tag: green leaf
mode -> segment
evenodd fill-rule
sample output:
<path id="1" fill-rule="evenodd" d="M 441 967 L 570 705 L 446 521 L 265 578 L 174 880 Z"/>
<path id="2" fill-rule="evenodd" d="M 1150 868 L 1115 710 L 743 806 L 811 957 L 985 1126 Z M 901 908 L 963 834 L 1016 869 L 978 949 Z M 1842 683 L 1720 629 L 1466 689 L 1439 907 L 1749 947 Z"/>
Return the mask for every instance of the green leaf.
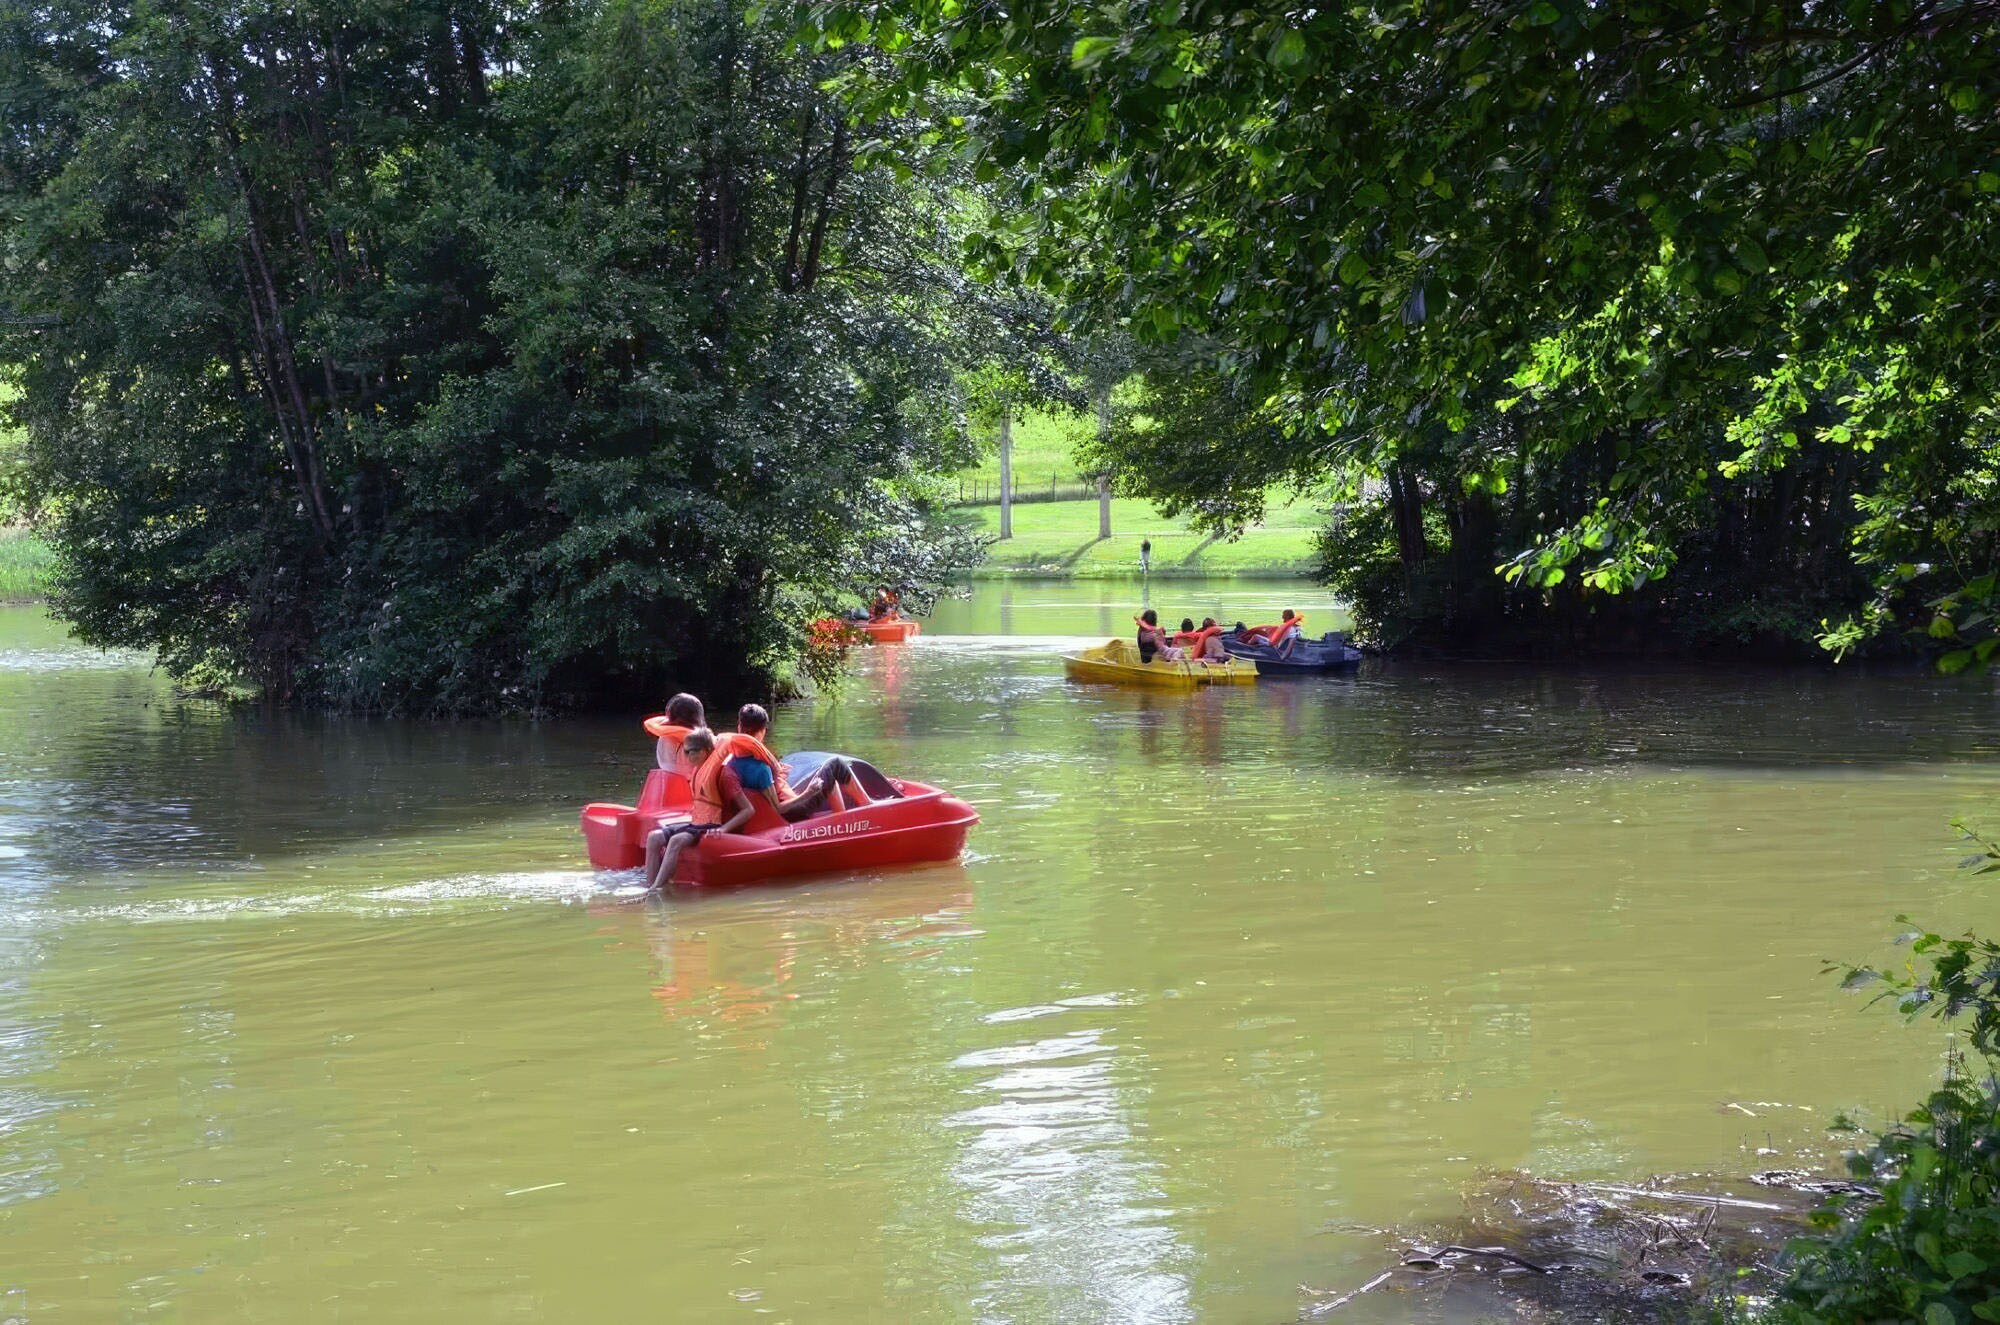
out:
<path id="1" fill-rule="evenodd" d="M 1357 252 L 1350 252 L 1341 262 L 1338 271 L 1339 278 L 1343 284 L 1351 286 L 1358 283 L 1368 274 L 1369 266 L 1365 258 Z"/>
<path id="2" fill-rule="evenodd" d="M 1097 36 L 1079 38 L 1073 45 L 1071 53 L 1071 66 L 1077 68 L 1093 68 L 1104 61 L 1116 49 L 1116 38 Z"/>
<path id="3" fill-rule="evenodd" d="M 1917 1233 L 1913 1241 L 1913 1247 L 1922 1258 L 1933 1268 L 1941 1271 L 1944 1267 L 1943 1256 L 1940 1239 L 1936 1233 L 1927 1231 Z M 1917 1163 L 1921 1166 L 1927 1152 L 1920 1151 L 1916 1157 Z M 1933 1150 L 1927 1154 L 1934 1166 L 1936 1156 Z M 1947 1310 L 1946 1321 L 1951 1319 Z M 1930 1320 L 1928 1311 L 1925 1320 Z"/>
<path id="4" fill-rule="evenodd" d="M 1270 62 L 1279 69 L 1288 71 L 1296 69 L 1307 62 L 1309 51 L 1305 36 L 1295 29 L 1286 29 L 1273 41 L 1269 55 Z"/>
<path id="5" fill-rule="evenodd" d="M 1977 1255 L 1965 1250 L 1954 1250 L 1945 1257 L 1944 1270 L 1955 1279 L 1960 1279 L 1981 1273 L 1986 1267 L 1986 1262 Z"/>
<path id="6" fill-rule="evenodd" d="M 1545 26 L 1553 24 L 1561 18 L 1561 14 L 1555 5 L 1545 0 L 1538 0 L 1528 8 L 1527 22 L 1532 26 Z"/>

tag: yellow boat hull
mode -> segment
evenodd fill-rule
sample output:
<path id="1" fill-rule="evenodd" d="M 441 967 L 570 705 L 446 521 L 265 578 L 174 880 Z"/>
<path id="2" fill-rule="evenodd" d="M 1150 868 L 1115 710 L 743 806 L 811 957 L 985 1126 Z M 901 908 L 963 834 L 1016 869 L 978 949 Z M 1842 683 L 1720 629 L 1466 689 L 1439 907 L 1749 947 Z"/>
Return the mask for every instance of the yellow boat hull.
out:
<path id="1" fill-rule="evenodd" d="M 1071 681 L 1169 689 L 1193 689 L 1210 684 L 1251 684 L 1258 678 L 1255 663 L 1234 659 L 1224 663 L 1155 660 L 1142 664 L 1135 642 L 1118 639 L 1063 657 L 1065 676 Z"/>

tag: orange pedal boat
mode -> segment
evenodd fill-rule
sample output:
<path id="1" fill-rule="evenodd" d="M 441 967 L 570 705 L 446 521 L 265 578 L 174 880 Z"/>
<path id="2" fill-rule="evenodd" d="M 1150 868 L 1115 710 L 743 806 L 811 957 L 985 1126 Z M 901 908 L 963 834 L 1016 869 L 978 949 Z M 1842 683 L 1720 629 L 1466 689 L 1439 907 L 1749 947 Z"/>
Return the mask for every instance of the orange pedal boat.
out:
<path id="1" fill-rule="evenodd" d="M 742 833 L 708 833 L 680 856 L 672 882 L 692 886 L 733 886 L 801 875 L 869 869 L 887 865 L 956 860 L 978 815 L 971 805 L 935 786 L 883 776 L 871 768 L 861 785 L 877 798 L 867 805 L 815 816 L 795 823 L 784 821 L 761 796 L 752 798 L 757 810 Z M 687 822 L 691 801 L 687 778 L 657 768 L 649 773 L 637 807 L 597 802 L 584 807 L 579 820 L 592 866 L 609 870 L 635 869 L 644 865 L 645 838 L 654 828 Z"/>
<path id="2" fill-rule="evenodd" d="M 896 643 L 905 642 L 921 633 L 921 623 L 917 620 L 898 617 L 859 621 L 828 617 L 812 622 L 812 631 L 836 634 L 844 632 L 865 638 L 874 643 Z"/>

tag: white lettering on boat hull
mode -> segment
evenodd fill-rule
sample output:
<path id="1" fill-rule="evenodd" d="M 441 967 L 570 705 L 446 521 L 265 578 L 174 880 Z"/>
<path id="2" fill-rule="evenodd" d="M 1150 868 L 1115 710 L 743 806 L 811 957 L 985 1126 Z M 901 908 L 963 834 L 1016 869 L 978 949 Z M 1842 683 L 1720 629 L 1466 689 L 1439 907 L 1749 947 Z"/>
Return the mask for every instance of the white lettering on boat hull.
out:
<path id="1" fill-rule="evenodd" d="M 780 835 L 778 840 L 782 845 L 835 837 L 852 835 L 870 831 L 874 825 L 865 819 L 846 823 L 815 825 L 790 830 Z"/>

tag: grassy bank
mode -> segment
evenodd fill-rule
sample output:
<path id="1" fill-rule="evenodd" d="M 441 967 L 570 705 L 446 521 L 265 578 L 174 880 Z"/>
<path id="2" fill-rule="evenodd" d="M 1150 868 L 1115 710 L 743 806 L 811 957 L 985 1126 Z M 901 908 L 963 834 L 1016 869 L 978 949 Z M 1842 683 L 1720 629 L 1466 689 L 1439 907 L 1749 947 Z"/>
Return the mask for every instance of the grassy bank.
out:
<path id="1" fill-rule="evenodd" d="M 1191 531 L 1186 521 L 1163 517 L 1146 500 L 1118 499 L 1112 502 L 1113 538 L 1098 539 L 1098 504 L 1094 501 L 1036 503 L 1013 508 L 1013 539 L 990 544 L 986 562 L 974 572 L 975 579 L 1023 575 L 1113 579 L 1138 578 L 1141 542 L 1151 539 L 1151 574 L 1155 577 L 1230 575 L 1287 579 L 1310 574 L 1314 566 L 1313 538 L 1322 518 L 1309 503 L 1271 510 L 1269 519 L 1232 542 L 1213 541 Z M 963 517 L 991 539 L 999 534 L 999 508 L 987 506 L 964 510 Z"/>
<path id="2" fill-rule="evenodd" d="M 0 528 L 0 603 L 14 603 L 32 601 L 40 596 L 42 577 L 50 559 L 48 548 L 41 540 L 25 529 Z"/>
<path id="3" fill-rule="evenodd" d="M 1092 480 L 1080 472 L 1073 455 L 1074 444 L 1094 428 L 1094 424 L 1079 416 L 1032 411 L 1014 425 L 1012 439 L 1012 465 L 1017 486 L 1029 490 L 1045 490 L 1053 483 L 1066 487 L 1085 484 Z M 977 485 L 996 489 L 999 478 L 998 446 L 989 439 L 978 463 L 956 474 L 970 488 Z"/>

